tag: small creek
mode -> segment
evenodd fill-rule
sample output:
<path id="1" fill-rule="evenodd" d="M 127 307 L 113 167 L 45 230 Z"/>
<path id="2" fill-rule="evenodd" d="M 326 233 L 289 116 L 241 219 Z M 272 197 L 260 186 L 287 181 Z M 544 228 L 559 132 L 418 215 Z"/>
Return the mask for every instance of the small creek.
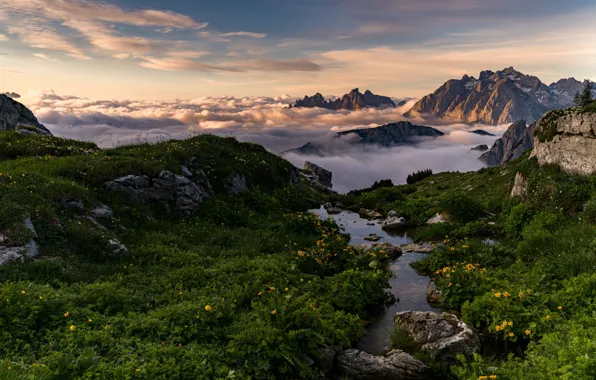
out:
<path id="1" fill-rule="evenodd" d="M 424 311 L 440 311 L 428 304 L 426 300 L 426 292 L 431 280 L 425 276 L 418 275 L 409 264 L 423 258 L 425 254 L 410 252 L 404 252 L 404 254 L 392 262 L 390 267 L 394 275 L 390 280 L 390 291 L 399 301 L 385 308 L 371 323 L 366 326 L 366 333 L 358 343 L 357 348 L 372 354 L 380 354 L 390 343 L 390 336 L 393 329 L 393 317 L 396 312 L 409 310 Z M 370 234 L 376 234 L 383 238 L 378 242 L 387 242 L 394 245 L 414 243 L 412 239 L 408 237 L 406 231 L 396 234 L 382 230 L 380 224 L 367 225 L 372 222 L 362 218 L 355 212 L 344 211 L 335 215 L 329 215 L 324 208 L 310 210 L 324 220 L 332 216 L 336 223 L 344 228 L 346 233 L 351 235 L 351 245 L 372 244 L 362 238 Z"/>

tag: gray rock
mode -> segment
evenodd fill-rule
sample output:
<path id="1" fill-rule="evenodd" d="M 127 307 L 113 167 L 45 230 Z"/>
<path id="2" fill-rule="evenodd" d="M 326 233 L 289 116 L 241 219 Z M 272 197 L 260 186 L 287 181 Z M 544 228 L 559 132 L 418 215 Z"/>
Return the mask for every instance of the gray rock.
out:
<path id="1" fill-rule="evenodd" d="M 430 379 L 430 369 L 422 362 L 416 359 L 406 352 L 399 350 L 393 350 L 382 356 L 377 356 L 355 349 L 349 349 L 340 352 L 337 358 L 337 366 L 340 371 L 355 380 L 375 380 Z"/>
<path id="2" fill-rule="evenodd" d="M 27 229 L 33 234 L 34 238 L 30 239 L 26 244 L 26 253 L 29 258 L 33 258 L 37 256 L 39 252 L 38 251 L 39 249 L 37 241 L 38 237 L 37 233 L 31 220 L 28 216 L 24 221 L 24 223 Z"/>
<path id="3" fill-rule="evenodd" d="M 183 175 L 190 178 L 193 177 L 193 173 L 192 172 L 187 166 L 183 165 L 181 165 L 181 170 Z"/>
<path id="4" fill-rule="evenodd" d="M 406 219 L 402 217 L 392 216 L 391 216 L 387 218 L 382 222 L 382 227 L 380 228 L 389 230 L 394 229 L 400 229 L 404 228 L 407 224 Z"/>
<path id="5" fill-rule="evenodd" d="M 97 207 L 91 211 L 92 214 L 94 218 L 103 219 L 111 219 L 113 216 L 113 212 L 110 207 L 104 204 L 102 204 Z"/>
<path id="6" fill-rule="evenodd" d="M 304 169 L 310 177 L 311 182 L 313 181 L 326 188 L 332 189 L 332 172 L 321 167 L 311 162 L 306 161 L 304 165 Z"/>
<path id="7" fill-rule="evenodd" d="M 528 186 L 528 182 L 527 178 L 520 173 L 518 172 L 515 177 L 514 183 L 511 190 L 510 194 L 510 198 L 518 198 L 522 199 L 526 197 L 527 193 Z"/>
<path id="8" fill-rule="evenodd" d="M 403 244 L 398 247 L 403 251 L 406 252 L 411 252 L 426 253 L 430 252 L 435 249 L 429 244 Z"/>
<path id="9" fill-rule="evenodd" d="M 10 247 L 0 246 L 0 266 L 6 265 L 10 263 L 15 261 L 19 261 L 24 262 L 24 255 L 27 251 L 27 247 Z"/>
<path id="10" fill-rule="evenodd" d="M 470 149 L 471 151 L 475 151 L 484 152 L 488 150 L 490 148 L 485 144 L 480 144 L 482 145 L 478 145 Z"/>
<path id="11" fill-rule="evenodd" d="M 130 175 L 122 177 L 106 183 L 105 186 L 107 190 L 123 192 L 128 194 L 136 201 L 142 203 L 159 202 L 174 203 L 177 209 L 185 214 L 189 215 L 202 203 L 212 195 L 211 187 L 204 184 L 200 185 L 186 177 L 174 173 L 169 171 L 162 171 L 158 177 L 150 178 L 143 176 Z"/>
<path id="12" fill-rule="evenodd" d="M 242 175 L 236 173 L 231 177 L 227 180 L 226 187 L 231 194 L 237 195 L 241 194 L 243 192 L 248 190 L 245 177 Z"/>
<path id="13" fill-rule="evenodd" d="M 379 213 L 375 211 L 362 208 L 361 208 L 358 213 L 363 218 L 371 220 L 375 219 L 379 219 L 383 216 Z"/>
<path id="14" fill-rule="evenodd" d="M 564 171 L 568 173 L 588 175 L 596 174 L 596 113 L 587 113 L 571 112 L 556 119 L 556 133 L 551 141 L 540 142 L 537 137 L 534 141 L 535 145 L 531 157 L 536 157 L 540 165 L 552 164 L 558 166 Z M 550 127 L 549 124 L 554 122 L 551 119 L 552 115 L 547 115 L 538 122 L 537 130 L 542 130 Z"/>
<path id="15" fill-rule="evenodd" d="M 128 250 L 126 246 L 118 241 L 117 239 L 109 239 L 107 247 L 109 254 L 116 256 L 120 256 L 124 255 L 128 253 Z"/>
<path id="16" fill-rule="evenodd" d="M 375 242 L 381 240 L 382 238 L 382 237 L 375 234 L 369 234 L 369 235 L 364 237 L 363 239 L 367 241 L 371 241 Z"/>
<path id="17" fill-rule="evenodd" d="M 463 322 L 454 315 L 446 313 L 442 313 L 415 311 L 397 312 L 394 317 L 394 321 L 396 328 L 402 329 L 408 332 L 412 339 L 421 346 L 421 350 L 427 352 L 433 359 L 442 360 L 454 360 L 458 354 L 471 355 L 479 350 L 480 346 L 479 340 L 475 333 Z"/>
<path id="18" fill-rule="evenodd" d="M 4 243 L 8 242 L 8 237 L 2 234 L 0 234 L 0 244 L 4 244 Z"/>
<path id="19" fill-rule="evenodd" d="M 378 250 L 383 250 L 390 255 L 390 257 L 396 258 L 402 255 L 403 251 L 398 247 L 391 244 L 387 242 L 383 242 L 381 243 L 373 243 L 371 249 Z"/>
<path id="20" fill-rule="evenodd" d="M 444 223 L 448 220 L 447 219 L 443 214 L 437 213 L 431 218 L 427 221 L 427 224 L 431 225 L 432 224 Z"/>
<path id="21" fill-rule="evenodd" d="M 3 94 L 0 94 L 0 131 L 14 131 L 23 134 L 51 135 L 51 133 L 46 127 L 41 124 L 30 110 L 22 104 Z"/>
<path id="22" fill-rule="evenodd" d="M 82 201 L 78 200 L 73 200 L 68 202 L 67 202 L 66 206 L 69 208 L 73 209 L 84 210 L 84 205 Z"/>
<path id="23" fill-rule="evenodd" d="M 395 211 L 389 211 L 387 214 L 388 219 L 390 217 L 399 217 L 398 213 Z"/>
<path id="24" fill-rule="evenodd" d="M 328 202 L 323 205 L 323 206 L 329 215 L 331 215 L 338 214 L 342 212 L 342 209 L 333 205 L 332 203 Z"/>
<path id="25" fill-rule="evenodd" d="M 509 127 L 502 137 L 498 139 L 488 151 L 481 155 L 479 159 L 490 166 L 498 166 L 518 158 L 526 151 L 533 148 L 533 138 L 536 125 L 534 124 L 527 128 L 525 121 L 521 120 L 514 123 Z"/>

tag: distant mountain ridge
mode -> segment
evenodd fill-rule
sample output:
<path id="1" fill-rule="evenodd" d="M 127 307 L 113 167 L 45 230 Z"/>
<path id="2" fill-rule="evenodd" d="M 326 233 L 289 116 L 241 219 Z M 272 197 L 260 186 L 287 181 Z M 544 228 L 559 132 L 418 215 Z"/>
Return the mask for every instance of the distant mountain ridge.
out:
<path id="1" fill-rule="evenodd" d="M 306 96 L 301 100 L 297 100 L 293 107 L 299 107 L 312 108 L 316 107 L 334 110 L 346 109 L 347 110 L 356 110 L 371 107 L 377 108 L 384 107 L 396 107 L 396 105 L 391 98 L 374 94 L 367 89 L 364 94 L 360 93 L 358 88 L 355 88 L 349 93 L 342 96 L 342 97 L 332 101 L 327 101 L 319 92 L 312 97 Z"/>
<path id="2" fill-rule="evenodd" d="M 436 138 L 444 135 L 444 133 L 431 127 L 416 125 L 406 121 L 401 121 L 373 128 L 365 128 L 339 132 L 333 135 L 330 140 L 312 141 L 298 148 L 286 151 L 281 153 L 282 155 L 290 153 L 324 156 L 339 153 L 346 148 L 362 145 L 373 145 L 386 148 L 394 147 L 404 145 L 414 145 L 422 138 Z"/>
<path id="3" fill-rule="evenodd" d="M 456 120 L 472 124 L 478 123 L 493 125 L 512 123 L 519 120 L 525 120 L 529 123 L 533 123 L 546 112 L 553 109 L 562 109 L 572 105 L 575 93 L 583 91 L 584 83 L 572 78 L 562 79 L 549 85 L 544 84 L 539 78 L 522 73 L 511 67 L 495 72 L 488 70 L 481 72 L 478 79 L 465 75 L 460 79 L 449 80 L 435 91 L 419 100 L 404 116 L 408 117 L 423 116 Z"/>

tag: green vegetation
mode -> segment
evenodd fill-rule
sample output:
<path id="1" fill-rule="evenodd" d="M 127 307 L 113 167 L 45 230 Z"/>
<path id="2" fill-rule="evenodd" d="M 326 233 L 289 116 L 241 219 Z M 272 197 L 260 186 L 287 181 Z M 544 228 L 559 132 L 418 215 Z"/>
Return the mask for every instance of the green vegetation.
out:
<path id="1" fill-rule="evenodd" d="M 575 94 L 574 98 L 574 102 L 576 106 L 581 107 L 587 107 L 594 99 L 593 100 L 592 90 L 593 88 L 592 83 L 590 80 L 586 80 L 583 91 L 580 94 L 579 92 Z"/>
<path id="2" fill-rule="evenodd" d="M 383 179 L 385 180 L 375 181 L 372 186 L 363 189 L 348 191 L 348 195 L 362 196 L 363 194 L 380 188 L 393 187 L 395 186 L 392 181 L 393 180 L 387 179 Z"/>
<path id="3" fill-rule="evenodd" d="M 32 237 L 22 220 L 30 217 L 38 234 L 41 255 L 37 260 L 0 266 L 0 378 L 13 379 L 297 379 L 320 378 L 323 371 L 317 367 L 330 347 L 350 347 L 362 333 L 361 320 L 372 307 L 387 301 L 389 257 L 383 252 L 364 252 L 348 246 L 348 239 L 333 222 L 321 221 L 304 211 L 318 202 L 318 194 L 305 185 L 301 189 L 290 184 L 292 165 L 255 144 L 240 143 L 233 139 L 205 135 L 185 140 L 101 150 L 91 144 L 46 137 L 20 137 L 10 132 L 0 134 L 3 159 L 0 163 L 0 231 L 12 246 L 22 245 Z M 204 203 L 191 217 L 184 217 L 167 204 L 136 204 L 127 195 L 106 191 L 104 182 L 129 174 L 154 176 L 163 169 L 181 173 L 181 164 L 203 169 L 217 194 Z M 225 190 L 226 181 L 234 172 L 244 175 L 250 190 L 235 197 Z M 99 225 L 86 218 L 99 203 L 111 206 L 114 218 L 99 220 Z M 109 239 L 117 239 L 128 247 L 129 254 L 115 255 L 106 250 Z M 85 209 L 68 206 L 71 201 L 80 201 Z"/>
<path id="4" fill-rule="evenodd" d="M 494 378 L 511 380 L 544 379 L 596 379 L 596 321 L 596 177 L 565 174 L 555 167 L 539 167 L 535 160 L 529 160 L 527 155 L 504 166 L 484 169 L 473 173 L 439 173 L 416 184 L 372 191 L 351 202 L 371 202 L 379 211 L 395 210 L 419 228 L 413 234 L 420 239 L 435 239 L 436 249 L 424 259 L 414 264 L 416 270 L 430 275 L 441 293 L 444 309 L 461 311 L 463 320 L 480 333 L 491 354 L 460 359 L 460 363 L 451 367 L 451 375 L 461 379 L 473 380 Z M 523 200 L 510 198 L 509 193 L 516 172 L 522 173 L 528 180 L 527 193 Z M 449 215 L 449 222 L 425 227 L 426 218 L 438 212 Z M 395 339 L 398 345 L 408 346 L 399 333 Z M 387 202 L 386 191 L 401 195 Z M 491 236 L 498 242 L 490 244 L 482 240 Z"/>
<path id="5" fill-rule="evenodd" d="M 428 177 L 432 175 L 433 173 L 431 169 L 426 169 L 424 170 L 418 171 L 408 175 L 407 180 L 406 179 L 407 184 L 413 184 L 422 180 L 423 179 Z"/>

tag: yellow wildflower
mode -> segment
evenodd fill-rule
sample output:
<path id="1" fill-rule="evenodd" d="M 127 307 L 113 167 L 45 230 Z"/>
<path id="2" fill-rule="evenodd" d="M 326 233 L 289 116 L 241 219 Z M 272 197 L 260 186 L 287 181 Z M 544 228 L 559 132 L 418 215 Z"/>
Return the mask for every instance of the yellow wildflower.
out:
<path id="1" fill-rule="evenodd" d="M 527 329 L 526 328 L 525 333 L 526 335 L 530 335 L 531 334 L 531 330 Z"/>
<path id="2" fill-rule="evenodd" d="M 21 292 L 21 294 L 25 294 L 26 293 L 23 289 Z"/>
<path id="3" fill-rule="evenodd" d="M 486 376 L 479 376 L 479 378 L 477 379 L 482 380 L 486 380 L 489 378 Z"/>
<path id="4" fill-rule="evenodd" d="M 451 287 L 452 285 L 451 281 L 448 285 L 448 287 Z"/>
<path id="5" fill-rule="evenodd" d="M 68 317 L 69 316 L 69 312 L 65 312 L 63 315 L 64 317 Z"/>
<path id="6" fill-rule="evenodd" d="M 272 310 L 271 313 L 272 315 L 276 315 L 277 311 L 276 313 L 276 309 Z"/>
<path id="7" fill-rule="evenodd" d="M 289 288 L 286 287 L 285 290 L 287 293 L 289 290 Z"/>
<path id="8" fill-rule="evenodd" d="M 453 247 L 451 247 L 450 250 L 453 251 L 456 249 Z"/>
<path id="9" fill-rule="evenodd" d="M 88 319 L 88 323 L 92 323 L 94 321 L 92 319 Z"/>
<path id="10" fill-rule="evenodd" d="M 546 318 L 548 321 L 550 319 L 550 315 L 547 315 Z"/>
<path id="11" fill-rule="evenodd" d="M 72 325 L 68 328 L 72 331 L 76 331 L 77 327 L 74 325 Z"/>
<path id="12" fill-rule="evenodd" d="M 299 250 L 298 253 L 297 251 L 298 256 L 303 257 L 304 256 L 304 252 Z"/>
<path id="13" fill-rule="evenodd" d="M 494 297 L 500 298 L 501 297 L 501 293 L 499 292 L 498 292 L 494 294 L 496 296 Z"/>
<path id="14" fill-rule="evenodd" d="M 494 375 L 490 375 L 489 378 L 492 379 L 496 379 L 497 377 L 497 376 L 493 374 Z"/>
<path id="15" fill-rule="evenodd" d="M 511 331 L 508 335 L 509 337 L 513 337 L 515 334 L 512 332 Z"/>
<path id="16" fill-rule="evenodd" d="M 503 295 L 505 297 L 511 297 L 511 294 L 507 292 L 504 292 Z"/>
<path id="17" fill-rule="evenodd" d="M 213 309 L 211 307 L 210 305 L 206 305 L 205 308 L 206 311 L 209 312 Z"/>
<path id="18" fill-rule="evenodd" d="M 506 324 L 509 326 L 513 326 L 513 323 L 514 322 L 510 321 Z"/>
<path id="19" fill-rule="evenodd" d="M 558 306 L 557 308 L 560 312 L 563 308 L 562 306 Z"/>

